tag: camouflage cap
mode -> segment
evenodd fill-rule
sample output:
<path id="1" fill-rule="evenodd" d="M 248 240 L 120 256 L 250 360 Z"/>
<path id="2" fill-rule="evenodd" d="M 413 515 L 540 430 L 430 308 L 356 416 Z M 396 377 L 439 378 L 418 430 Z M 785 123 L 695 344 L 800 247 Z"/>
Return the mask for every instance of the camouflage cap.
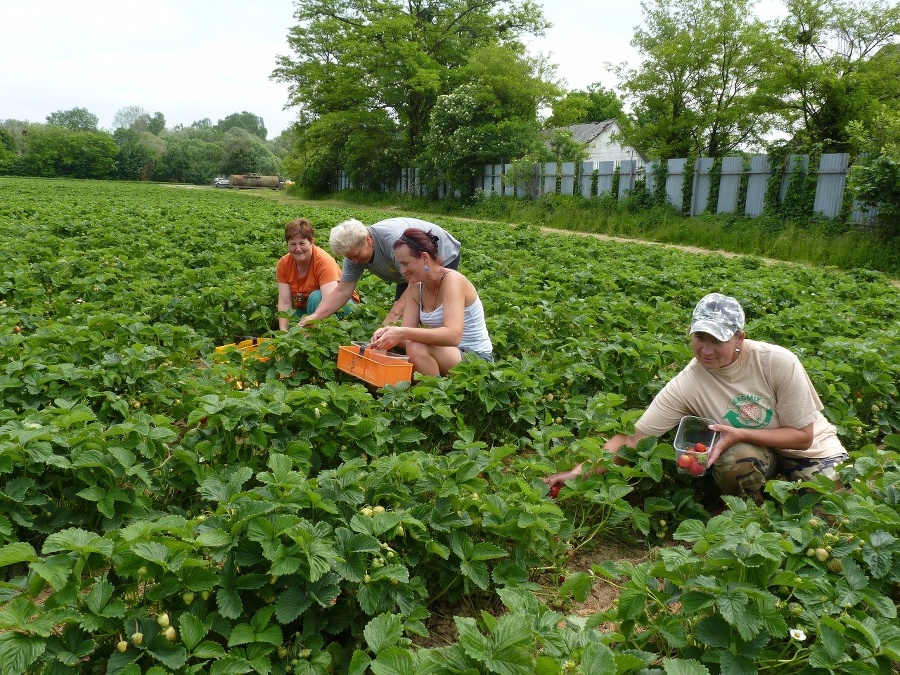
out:
<path id="1" fill-rule="evenodd" d="M 739 330 L 743 330 L 745 323 L 745 316 L 742 307 L 735 298 L 717 293 L 713 293 L 705 296 L 699 301 L 693 312 L 690 333 L 701 332 L 710 334 L 720 341 L 728 341 Z"/>

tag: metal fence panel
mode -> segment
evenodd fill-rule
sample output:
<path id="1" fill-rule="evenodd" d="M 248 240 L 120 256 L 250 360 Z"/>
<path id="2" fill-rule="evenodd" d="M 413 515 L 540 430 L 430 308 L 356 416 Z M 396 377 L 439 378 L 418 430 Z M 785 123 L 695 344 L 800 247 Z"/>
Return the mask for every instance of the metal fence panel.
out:
<path id="1" fill-rule="evenodd" d="M 765 194 L 767 182 L 771 172 L 769 161 L 767 156 L 761 155 L 755 155 L 750 158 L 750 167 L 748 172 L 747 189 L 747 195 L 745 209 L 745 215 L 752 217 L 758 216 L 764 211 Z"/>
<path id="2" fill-rule="evenodd" d="M 493 165 L 484 165 L 479 183 L 480 183 L 480 189 L 487 194 L 491 194 L 491 190 L 493 182 L 492 174 L 493 172 Z"/>
<path id="3" fill-rule="evenodd" d="M 501 176 L 503 188 L 503 196 L 515 196 L 515 185 L 507 182 L 505 177 L 509 172 L 512 168 L 512 164 L 507 164 L 501 165 L 502 176 Z"/>
<path id="4" fill-rule="evenodd" d="M 598 163 L 598 181 L 597 194 L 598 196 L 612 193 L 613 179 L 615 172 L 615 161 L 602 161 Z"/>
<path id="5" fill-rule="evenodd" d="M 690 214 L 695 215 L 703 213 L 706 211 L 708 201 L 711 189 L 711 181 L 710 172 L 714 163 L 714 158 L 703 157 L 696 160 L 694 168 L 693 183 Z"/>
<path id="6" fill-rule="evenodd" d="M 558 164 L 551 162 L 544 164 L 544 167 L 542 185 L 542 194 L 556 194 L 556 178 L 558 170 Z"/>
<path id="7" fill-rule="evenodd" d="M 645 183 L 647 191 L 652 195 L 654 192 L 656 185 L 659 161 L 655 160 L 645 165 Z"/>
<path id="8" fill-rule="evenodd" d="M 560 194 L 567 195 L 571 195 L 575 194 L 575 162 L 565 162 L 561 165 L 560 188 Z"/>
<path id="9" fill-rule="evenodd" d="M 687 163 L 687 159 L 684 158 L 680 159 L 669 159 L 667 163 L 668 170 L 666 180 L 666 191 L 667 201 L 680 210 L 682 208 L 684 172 Z"/>
<path id="10" fill-rule="evenodd" d="M 793 177 L 797 172 L 801 172 L 805 175 L 808 171 L 809 155 L 791 155 L 788 160 L 783 173 L 779 193 L 779 203 L 783 203 L 787 196 L 789 186 Z"/>
<path id="11" fill-rule="evenodd" d="M 836 218 L 840 213 L 847 176 L 849 157 L 848 153 L 831 153 L 821 155 L 818 171 L 818 177 L 813 208 L 814 213 L 820 213 L 829 218 Z"/>
<path id="12" fill-rule="evenodd" d="M 737 210 L 737 205 L 740 192 L 741 177 L 743 172 L 743 159 L 740 157 L 726 157 L 722 160 L 717 207 L 716 213 L 735 213 Z"/>
<path id="13" fill-rule="evenodd" d="M 593 181 L 594 163 L 591 161 L 588 161 L 579 163 L 578 180 L 578 192 L 582 197 L 589 198 L 592 196 L 591 191 Z"/>
<path id="14" fill-rule="evenodd" d="M 634 189 L 638 175 L 639 168 L 636 160 L 621 160 L 619 167 L 619 183 L 618 198 L 620 199 L 624 197 Z"/>

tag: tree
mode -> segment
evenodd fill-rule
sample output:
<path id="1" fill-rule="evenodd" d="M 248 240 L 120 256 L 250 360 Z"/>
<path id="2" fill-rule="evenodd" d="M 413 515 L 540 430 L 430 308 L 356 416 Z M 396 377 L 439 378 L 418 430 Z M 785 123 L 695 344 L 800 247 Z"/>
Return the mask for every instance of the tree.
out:
<path id="1" fill-rule="evenodd" d="M 865 207 L 878 209 L 877 220 L 884 234 L 890 237 L 900 236 L 900 104 L 896 99 L 892 105 L 884 103 L 877 104 L 872 122 L 868 126 L 856 120 L 848 124 L 848 133 L 852 146 L 861 158 L 853 167 L 851 172 L 850 187 L 853 194 Z"/>
<path id="2" fill-rule="evenodd" d="M 786 0 L 788 16 L 775 24 L 779 38 L 778 49 L 771 63 L 772 77 L 766 88 L 769 105 L 781 115 L 783 130 L 794 139 L 794 144 L 807 147 L 817 145 L 828 151 L 846 151 L 849 146 L 848 123 L 870 116 L 871 102 L 896 98 L 900 92 L 900 65 L 895 42 L 900 32 L 900 5 L 879 0 Z"/>
<path id="3" fill-rule="evenodd" d="M 127 106 L 118 110 L 114 116 L 113 121 L 113 130 L 123 128 L 138 132 L 147 131 L 149 127 L 150 117 L 149 112 L 139 106 Z"/>
<path id="4" fill-rule="evenodd" d="M 459 78 L 464 82 L 451 93 L 440 97 L 433 109 L 422 155 L 422 167 L 427 183 L 435 187 L 442 179 L 464 195 L 472 194 L 474 176 L 484 164 L 515 160 L 536 152 L 542 145 L 537 109 L 556 92 L 555 86 L 547 83 L 540 77 L 540 61 L 525 58 L 517 48 L 502 46 L 486 46 L 473 52 L 469 62 L 462 68 Z"/>
<path id="5" fill-rule="evenodd" d="M 240 128 L 257 137 L 264 141 L 267 139 L 267 130 L 264 124 L 263 118 L 246 111 L 230 114 L 223 119 L 218 121 L 216 128 L 220 132 L 224 133 L 234 128 Z"/>
<path id="6" fill-rule="evenodd" d="M 84 108 L 76 108 L 64 111 L 57 111 L 47 116 L 46 120 L 48 125 L 55 126 L 60 126 L 75 131 L 97 131 L 98 127 L 99 118 L 95 115 Z"/>
<path id="7" fill-rule="evenodd" d="M 589 86 L 587 90 L 574 90 L 567 93 L 553 102 L 551 116 L 544 122 L 547 128 L 563 127 L 585 123 L 597 123 L 612 119 L 622 121 L 625 117 L 621 98 L 614 91 L 606 89 L 598 83 Z"/>
<path id="8" fill-rule="evenodd" d="M 267 175 L 279 175 L 281 168 L 279 159 L 273 154 L 264 141 L 243 129 L 235 127 L 226 132 L 223 141 L 223 159 L 220 169 L 223 174 L 257 173 Z"/>
<path id="9" fill-rule="evenodd" d="M 149 121 L 147 131 L 157 136 L 165 129 L 165 118 L 162 112 L 156 112 Z"/>
<path id="10" fill-rule="evenodd" d="M 145 178 L 143 174 L 145 166 L 149 158 L 146 149 L 140 144 L 138 134 L 128 129 L 118 128 L 112 135 L 119 148 L 116 164 L 116 178 L 123 180 L 138 180 Z"/>
<path id="11" fill-rule="evenodd" d="M 519 37 L 527 33 L 541 34 L 546 25 L 537 6 L 527 0 L 480 0 L 441 0 L 409 2 L 390 0 L 377 4 L 361 0 L 298 0 L 295 16 L 299 23 L 290 30 L 288 40 L 294 56 L 280 56 L 273 78 L 289 84 L 290 104 L 299 109 L 300 124 L 310 129 L 293 135 L 302 144 L 313 138 L 340 153 L 346 144 L 372 148 L 372 139 L 363 137 L 376 128 L 381 145 L 376 155 L 383 162 L 385 157 L 395 157 L 400 164 L 412 161 L 420 151 L 433 108 L 440 95 L 451 92 L 458 83 L 453 81 L 454 70 L 466 64 L 472 51 L 480 47 L 495 44 L 519 44 Z M 306 157 L 319 154 L 317 149 L 301 146 L 295 152 Z M 358 132 L 346 124 L 350 119 L 366 121 Z"/>
<path id="12" fill-rule="evenodd" d="M 634 105 L 633 119 L 623 122 L 626 137 L 632 145 L 643 148 L 653 157 L 718 156 L 757 144 L 771 128 L 772 118 L 761 105 L 758 88 L 766 76 L 765 65 L 774 49 L 771 31 L 751 13 L 753 0 L 648 0 L 642 3 L 645 27 L 637 30 L 631 43 L 643 57 L 638 68 L 619 67 L 618 74 L 624 91 Z"/>
<path id="13" fill-rule="evenodd" d="M 189 133 L 170 133 L 165 135 L 167 150 L 154 167 L 153 179 L 157 180 L 197 184 L 209 184 L 221 171 L 224 155 L 222 139 L 211 141 Z"/>
<path id="14" fill-rule="evenodd" d="M 74 131 L 58 126 L 45 126 L 35 125 L 28 134 L 25 141 L 26 151 L 20 162 L 22 173 L 26 175 L 45 177 L 100 178 L 111 178 L 114 174 L 119 147 L 109 133 L 97 131 Z"/>
<path id="15" fill-rule="evenodd" d="M 15 141 L 11 133 L 6 128 L 0 127 L 0 173 L 4 173 L 8 172 L 12 164 L 13 160 L 17 155 L 17 151 Z"/>

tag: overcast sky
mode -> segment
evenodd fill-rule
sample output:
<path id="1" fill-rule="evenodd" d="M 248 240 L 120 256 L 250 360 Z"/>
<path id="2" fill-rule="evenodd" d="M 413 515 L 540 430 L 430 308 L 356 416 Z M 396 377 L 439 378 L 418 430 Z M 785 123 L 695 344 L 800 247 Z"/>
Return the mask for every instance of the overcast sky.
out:
<path id="1" fill-rule="evenodd" d="M 53 112 L 82 107 L 99 116 L 99 126 L 110 130 L 115 113 L 126 106 L 139 106 L 150 113 L 163 112 L 168 127 L 208 118 L 214 123 L 232 113 L 246 111 L 262 116 L 271 139 L 283 131 L 294 118 L 294 111 L 282 109 L 287 99 L 287 85 L 269 80 L 277 55 L 289 54 L 285 35 L 294 21 L 292 0 L 202 0 L 42 0 L 36 5 L 18 0 L 0 0 L 0 15 L 5 26 L 0 34 L 0 118 L 42 122 Z M 629 44 L 634 28 L 641 23 L 640 3 L 632 0 L 613 3 L 594 0 L 543 0 L 545 17 L 554 24 L 545 37 L 529 41 L 531 50 L 551 54 L 550 60 L 558 66 L 557 76 L 565 80 L 571 89 L 584 89 L 595 81 L 614 89 L 617 80 L 606 69 L 605 63 L 634 62 L 635 55 Z"/>

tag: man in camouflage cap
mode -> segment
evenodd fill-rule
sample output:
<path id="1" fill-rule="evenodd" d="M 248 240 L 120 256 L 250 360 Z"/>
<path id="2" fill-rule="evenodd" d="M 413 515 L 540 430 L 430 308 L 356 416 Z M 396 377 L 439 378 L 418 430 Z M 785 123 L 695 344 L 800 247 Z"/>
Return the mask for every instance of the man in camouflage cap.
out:
<path id="1" fill-rule="evenodd" d="M 743 331 L 745 323 L 745 317 L 743 309 L 735 298 L 717 293 L 711 293 L 702 298 L 696 306 L 693 312 L 690 333 L 701 332 L 709 333 L 722 342 L 728 341 L 738 331 Z"/>
<path id="2" fill-rule="evenodd" d="M 655 397 L 636 424 L 634 434 L 616 434 L 603 447 L 615 454 L 621 446 L 635 447 L 642 438 L 649 436 L 661 437 L 679 424 L 683 417 L 692 416 L 715 420 L 710 429 L 718 433 L 718 439 L 710 450 L 707 465 L 721 493 L 742 496 L 758 495 L 768 479 L 779 473 L 789 480 L 810 480 L 820 474 L 837 481 L 836 467 L 849 457 L 837 436 L 836 429 L 822 414 L 823 405 L 798 357 L 784 347 L 744 338 L 745 314 L 736 298 L 713 292 L 700 300 L 694 309 L 690 329 L 691 348 L 695 357 Z M 581 465 L 545 478 L 551 487 L 582 473 Z"/>

